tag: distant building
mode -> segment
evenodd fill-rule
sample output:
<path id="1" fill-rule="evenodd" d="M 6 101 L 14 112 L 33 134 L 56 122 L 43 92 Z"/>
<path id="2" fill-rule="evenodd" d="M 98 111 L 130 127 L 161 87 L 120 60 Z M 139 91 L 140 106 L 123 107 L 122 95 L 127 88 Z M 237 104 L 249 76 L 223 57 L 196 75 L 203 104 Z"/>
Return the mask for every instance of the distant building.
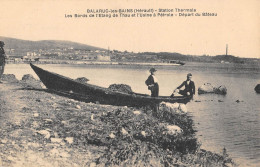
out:
<path id="1" fill-rule="evenodd" d="M 37 53 L 33 52 L 27 52 L 26 55 L 28 57 L 33 57 L 37 56 Z"/>
<path id="2" fill-rule="evenodd" d="M 96 60 L 97 58 L 97 56 L 95 55 L 82 55 L 82 60 Z"/>
<path id="3" fill-rule="evenodd" d="M 156 59 L 157 57 L 157 55 L 142 55 L 144 58 L 149 59 Z"/>
<path id="4" fill-rule="evenodd" d="M 110 56 L 97 55 L 97 60 L 100 61 L 111 61 L 111 60 Z"/>
<path id="5" fill-rule="evenodd" d="M 231 62 L 223 61 L 222 59 L 221 63 L 224 64 L 229 64 Z"/>
<path id="6" fill-rule="evenodd" d="M 14 60 L 13 58 L 14 62 L 22 62 L 22 59 L 20 58 L 14 58 Z"/>
<path id="7" fill-rule="evenodd" d="M 15 52 L 15 49 L 5 49 L 5 52 L 11 54 Z"/>
<path id="8" fill-rule="evenodd" d="M 29 57 L 27 56 L 23 56 L 22 59 L 29 59 Z"/>

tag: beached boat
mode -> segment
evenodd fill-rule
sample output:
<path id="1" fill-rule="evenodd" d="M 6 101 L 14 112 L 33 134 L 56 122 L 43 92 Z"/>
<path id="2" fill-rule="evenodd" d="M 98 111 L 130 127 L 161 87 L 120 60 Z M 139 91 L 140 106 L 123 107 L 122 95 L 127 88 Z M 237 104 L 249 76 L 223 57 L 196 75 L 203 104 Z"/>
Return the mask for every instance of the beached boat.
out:
<path id="1" fill-rule="evenodd" d="M 90 101 L 97 102 L 104 104 L 116 105 L 123 106 L 144 106 L 154 104 L 158 104 L 163 101 L 172 103 L 177 102 L 182 103 L 186 103 L 190 101 L 191 97 L 187 97 L 181 96 L 172 97 L 166 96 L 152 97 L 146 94 L 130 93 L 132 94 L 115 91 L 110 90 L 110 89 L 86 83 L 82 83 L 61 75 L 51 72 L 45 70 L 34 65 L 30 63 L 30 65 L 35 72 L 46 87 L 50 90 L 57 92 L 61 94 L 70 95 L 84 101 Z"/>

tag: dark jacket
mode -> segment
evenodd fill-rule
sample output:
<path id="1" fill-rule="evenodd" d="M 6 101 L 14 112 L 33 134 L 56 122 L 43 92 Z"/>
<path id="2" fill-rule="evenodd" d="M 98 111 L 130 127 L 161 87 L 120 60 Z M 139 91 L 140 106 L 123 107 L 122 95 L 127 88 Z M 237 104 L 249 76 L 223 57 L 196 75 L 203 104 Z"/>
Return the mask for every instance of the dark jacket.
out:
<path id="1" fill-rule="evenodd" d="M 5 53 L 4 49 L 1 47 L 0 48 L 0 66 L 4 65 L 5 63 L 6 56 Z"/>
<path id="2" fill-rule="evenodd" d="M 147 86 L 151 85 L 155 83 L 152 75 L 150 75 L 145 82 L 145 83 Z"/>
<path id="3" fill-rule="evenodd" d="M 192 94 L 195 95 L 195 83 L 192 81 L 191 80 L 189 84 L 187 84 L 187 80 L 185 81 L 178 87 L 176 88 L 178 89 L 182 88 L 184 85 L 185 87 L 184 91 L 186 92 L 190 92 L 191 96 Z"/>
<path id="4" fill-rule="evenodd" d="M 159 87 L 158 83 L 156 83 L 155 84 L 154 79 L 152 75 L 150 75 L 145 82 L 145 83 L 148 87 L 149 90 L 151 90 L 151 96 L 154 97 L 158 97 L 159 93 Z"/>

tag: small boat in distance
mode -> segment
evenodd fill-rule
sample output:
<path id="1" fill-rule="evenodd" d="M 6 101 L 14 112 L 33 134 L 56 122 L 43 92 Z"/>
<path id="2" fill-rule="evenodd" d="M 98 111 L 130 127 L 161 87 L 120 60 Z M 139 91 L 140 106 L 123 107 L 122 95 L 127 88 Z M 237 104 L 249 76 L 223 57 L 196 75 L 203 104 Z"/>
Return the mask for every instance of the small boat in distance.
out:
<path id="1" fill-rule="evenodd" d="M 184 65 L 185 63 L 179 60 L 170 60 L 168 61 L 167 62 L 167 63 L 172 64 Z"/>
<path id="2" fill-rule="evenodd" d="M 34 65 L 30 63 L 31 68 L 33 69 L 43 83 L 48 89 L 60 94 L 66 95 L 80 100 L 89 102 L 91 101 L 95 102 L 97 101 L 102 104 L 106 104 L 122 106 L 129 106 L 140 107 L 153 104 L 158 104 L 161 102 L 169 102 L 173 103 L 175 102 L 182 103 L 186 103 L 191 100 L 191 96 L 178 96 L 172 97 L 166 96 L 152 97 L 146 94 L 132 93 L 127 93 L 116 91 L 106 88 L 86 83 L 82 83 L 64 76 L 51 72 L 45 70 Z"/>

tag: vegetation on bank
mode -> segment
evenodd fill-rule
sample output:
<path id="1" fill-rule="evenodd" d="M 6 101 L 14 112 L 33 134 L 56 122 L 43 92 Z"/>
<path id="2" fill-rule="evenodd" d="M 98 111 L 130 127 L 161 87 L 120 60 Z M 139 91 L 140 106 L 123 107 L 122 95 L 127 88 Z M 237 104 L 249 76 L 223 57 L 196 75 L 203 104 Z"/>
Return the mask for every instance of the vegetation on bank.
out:
<path id="1" fill-rule="evenodd" d="M 92 163 L 98 166 L 184 166 L 235 166 L 232 160 L 225 151 L 221 155 L 200 149 L 200 145 L 195 136 L 195 132 L 193 129 L 193 120 L 186 114 L 182 115 L 176 114 L 155 113 L 149 109 L 145 109 L 137 110 L 136 108 L 120 107 L 114 107 L 95 104 L 83 104 L 77 101 L 71 100 L 64 102 L 57 102 L 64 106 L 56 108 L 53 114 L 55 118 L 50 122 L 41 124 L 40 129 L 50 128 L 53 132 L 59 132 L 59 138 L 74 137 L 73 147 L 79 147 L 84 150 L 88 148 L 90 145 L 102 148 L 102 151 Z M 169 124 L 178 125 L 184 132 L 178 135 L 168 135 L 165 127 Z M 77 107 L 81 110 L 72 111 L 71 108 Z M 48 143 L 48 140 L 42 138 L 39 140 L 44 140 Z"/>
<path id="2" fill-rule="evenodd" d="M 160 108 L 156 112 L 149 107 L 143 108 L 122 107 L 90 103 L 86 103 L 48 93 L 39 89 L 41 83 L 26 74 L 21 81 L 16 80 L 14 75 L 5 76 L 4 76 L 6 82 L 8 80 L 23 87 L 24 92 L 22 99 L 27 101 L 27 106 L 22 108 L 22 113 L 32 114 L 28 119 L 23 121 L 20 126 L 13 126 L 14 130 L 31 129 L 33 133 L 29 133 L 30 137 L 24 138 L 31 142 L 39 143 L 41 150 L 52 153 L 58 155 L 57 150 L 64 147 L 64 140 L 68 144 L 68 148 L 80 150 L 83 152 L 89 151 L 92 156 L 92 161 L 85 164 L 87 166 L 170 166 L 236 166 L 224 149 L 222 155 L 200 149 L 200 145 L 195 135 L 196 131 L 193 129 L 194 123 L 191 117 L 188 113 L 169 112 L 165 111 Z M 167 133 L 167 125 L 176 125 L 182 129 L 181 133 L 171 134 Z M 70 157 L 69 153 L 63 153 L 62 156 Z M 57 143 L 54 148 L 52 143 Z"/>

